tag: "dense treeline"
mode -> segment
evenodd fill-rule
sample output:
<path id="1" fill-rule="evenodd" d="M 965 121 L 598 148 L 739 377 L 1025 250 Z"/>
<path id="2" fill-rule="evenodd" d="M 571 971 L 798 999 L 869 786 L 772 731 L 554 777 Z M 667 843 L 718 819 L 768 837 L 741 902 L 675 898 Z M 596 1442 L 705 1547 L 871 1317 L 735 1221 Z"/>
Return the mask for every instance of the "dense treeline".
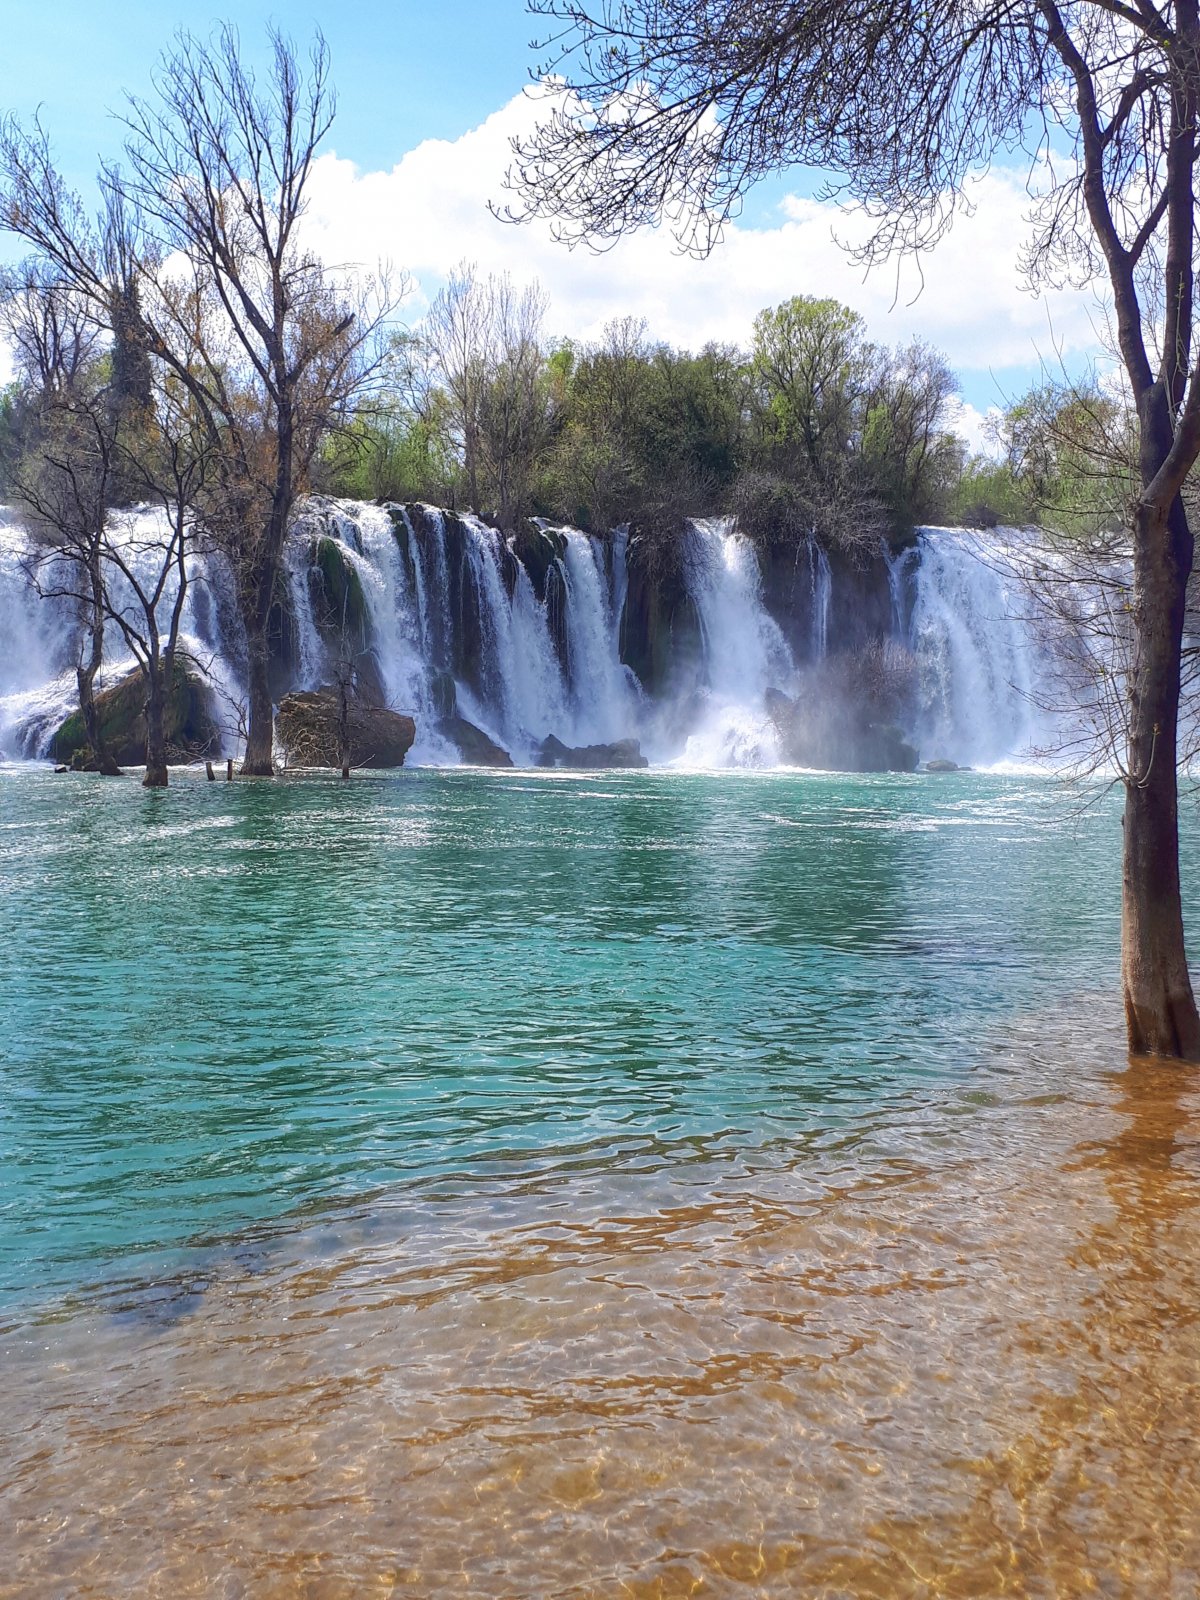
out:
<path id="1" fill-rule="evenodd" d="M 531 513 L 599 531 L 628 522 L 648 540 L 668 540 L 686 516 L 736 512 L 750 531 L 770 541 L 813 535 L 830 545 L 876 545 L 883 534 L 902 535 L 919 523 L 953 516 L 965 449 L 949 428 L 956 383 L 941 355 L 918 343 L 891 352 L 868 341 L 862 319 L 835 300 L 798 296 L 756 318 L 750 351 L 712 344 L 692 353 L 655 341 L 643 322 L 613 321 L 595 343 L 555 342 L 545 337 L 546 306 L 540 293 L 464 268 L 454 275 L 421 326 L 394 351 L 396 382 L 385 408 L 360 421 L 358 458 L 327 476 L 331 489 L 360 497 L 434 500 L 475 509 L 509 529 Z"/>

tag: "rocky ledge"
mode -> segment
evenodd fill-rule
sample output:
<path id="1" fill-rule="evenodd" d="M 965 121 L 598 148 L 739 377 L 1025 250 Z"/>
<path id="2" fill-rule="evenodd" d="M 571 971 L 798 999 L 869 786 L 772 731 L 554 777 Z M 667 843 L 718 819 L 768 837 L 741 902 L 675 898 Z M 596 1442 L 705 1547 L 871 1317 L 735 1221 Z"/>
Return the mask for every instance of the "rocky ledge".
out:
<path id="1" fill-rule="evenodd" d="M 552 735 L 542 742 L 536 765 L 545 768 L 567 768 L 585 770 L 641 769 L 649 767 L 649 761 L 642 754 L 638 740 L 628 739 L 582 747 L 569 747 Z"/>
<path id="2" fill-rule="evenodd" d="M 221 754 L 221 731 L 212 717 L 210 692 L 204 682 L 177 660 L 164 714 L 164 730 L 170 761 L 182 762 Z M 145 685 L 142 673 L 136 669 L 94 696 L 101 733 L 118 765 L 142 765 L 146 757 Z M 51 739 L 47 754 L 56 762 L 88 771 L 93 762 L 81 713 L 76 711 L 61 724 Z"/>

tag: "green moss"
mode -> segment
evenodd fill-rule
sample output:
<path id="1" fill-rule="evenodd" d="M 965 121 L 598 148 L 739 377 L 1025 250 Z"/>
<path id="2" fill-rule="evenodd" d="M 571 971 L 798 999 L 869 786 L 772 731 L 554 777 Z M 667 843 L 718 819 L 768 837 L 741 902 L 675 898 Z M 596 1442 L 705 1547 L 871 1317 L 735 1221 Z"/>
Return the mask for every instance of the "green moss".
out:
<path id="1" fill-rule="evenodd" d="M 514 552 L 529 576 L 539 600 L 544 602 L 549 573 L 556 561 L 565 553 L 566 543 L 564 535 L 556 530 L 543 529 L 531 521 L 524 521 L 518 528 L 513 541 Z"/>
<path id="2" fill-rule="evenodd" d="M 181 754 L 211 755 L 219 753 L 220 736 L 209 711 L 208 695 L 204 685 L 189 675 L 184 665 L 177 661 L 164 715 L 164 730 L 168 747 Z M 95 696 L 102 735 L 120 765 L 139 765 L 145 758 L 146 727 L 144 715 L 145 687 L 141 671 L 134 671 Z M 62 723 L 50 743 L 50 756 L 59 763 L 71 764 L 79 754 L 90 755 L 81 712 L 76 711 Z"/>
<path id="3" fill-rule="evenodd" d="M 368 639 L 369 627 L 366 599 L 358 572 L 346 559 L 343 547 L 334 538 L 322 537 L 317 540 L 314 552 L 314 580 L 319 589 L 317 611 L 319 623 L 323 630 L 339 635 L 344 631 L 365 645 Z"/>

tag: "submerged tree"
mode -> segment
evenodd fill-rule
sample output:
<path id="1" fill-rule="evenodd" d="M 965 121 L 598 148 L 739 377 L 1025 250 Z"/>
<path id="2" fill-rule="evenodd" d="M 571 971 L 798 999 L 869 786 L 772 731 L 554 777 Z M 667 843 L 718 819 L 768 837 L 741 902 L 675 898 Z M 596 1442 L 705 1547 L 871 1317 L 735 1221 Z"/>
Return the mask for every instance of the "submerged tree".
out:
<path id="1" fill-rule="evenodd" d="M 5 472 L 8 487 L 26 513 L 34 543 L 29 576 L 43 596 L 70 597 L 80 627 L 75 664 L 76 689 L 83 725 L 96 769 L 105 776 L 120 776 L 120 768 L 106 744 L 96 704 L 96 681 L 102 665 L 107 614 L 103 566 L 106 520 L 114 483 L 117 448 L 113 416 L 97 361 L 101 333 L 84 300 L 40 261 L 33 260 L 9 272 L 0 284 L 0 327 L 11 345 L 22 382 L 21 401 Z"/>
<path id="2" fill-rule="evenodd" d="M 1119 349 L 1137 412 L 1140 486 L 1132 510 L 1134 648 L 1123 694 L 1124 752 L 1123 986 L 1130 1051 L 1200 1059 L 1200 1024 L 1186 960 L 1179 879 L 1177 745 L 1184 614 L 1194 543 L 1181 492 L 1200 451 L 1200 383 L 1194 311 L 1196 122 L 1200 98 L 1200 10 L 1194 0 L 986 0 L 974 6 L 951 0 L 662 0 L 532 0 L 532 10 L 553 19 L 558 106 L 529 142 L 518 146 L 512 178 L 524 216 L 549 216 L 560 235 L 605 243 L 642 224 L 668 219 L 689 249 L 709 250 L 753 181 L 794 164 L 842 175 L 831 188 L 861 205 L 875 222 L 865 260 L 933 245 L 967 201 L 967 179 L 996 153 L 1024 147 L 1044 181 L 1028 263 L 1034 277 L 1106 278 L 1115 309 Z"/>

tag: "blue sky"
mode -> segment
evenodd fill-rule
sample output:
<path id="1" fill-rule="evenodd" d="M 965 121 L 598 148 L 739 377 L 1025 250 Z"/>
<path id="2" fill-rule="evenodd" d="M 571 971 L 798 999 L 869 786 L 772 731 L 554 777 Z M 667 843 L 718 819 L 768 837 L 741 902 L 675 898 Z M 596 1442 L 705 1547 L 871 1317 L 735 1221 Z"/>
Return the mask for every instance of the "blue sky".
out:
<path id="1" fill-rule="evenodd" d="M 100 153 L 117 154 L 121 131 L 112 118 L 127 89 L 144 94 L 160 52 L 182 25 L 202 35 L 224 19 L 236 24 L 248 54 L 262 51 L 268 21 L 303 42 L 320 26 L 330 45 L 339 110 L 314 202 L 314 227 L 328 255 L 373 266 L 382 257 L 413 275 L 407 314 L 415 320 L 448 271 L 461 259 L 543 280 L 550 297 L 549 329 L 585 338 L 626 310 L 646 316 L 652 333 L 692 346 L 712 337 L 746 344 L 754 311 L 798 292 L 835 295 L 861 311 L 873 337 L 892 345 L 920 336 L 944 350 L 963 382 L 966 434 L 977 433 L 980 413 L 1027 387 L 1042 360 L 1078 365 L 1095 339 L 1091 297 L 1060 296 L 1043 303 L 1019 292 L 1015 259 L 1024 200 L 1020 173 L 994 172 L 981 188 L 978 213 L 927 266 L 923 294 L 915 273 L 862 278 L 830 241 L 831 228 L 853 238 L 855 223 L 815 205 L 807 175 L 794 172 L 752 194 L 738 227 L 708 263 L 681 262 L 664 236 L 646 235 L 599 260 L 582 251 L 570 254 L 533 229 L 500 228 L 487 214 L 486 201 L 500 194 L 509 136 L 528 128 L 534 110 L 519 99 L 537 55 L 529 47 L 545 20 L 528 16 L 522 0 L 456 0 L 436 6 L 405 0 L 345 0 L 340 6 L 227 4 L 214 10 L 122 0 L 100 6 L 73 0 L 13 0 L 0 63 L 0 108 L 28 118 L 40 107 L 62 167 L 75 185 L 88 188 Z M 15 246 L 0 239 L 0 253 L 11 258 Z"/>
<path id="2" fill-rule="evenodd" d="M 235 24 L 248 52 L 259 50 L 272 21 L 301 43 L 319 28 L 330 45 L 340 102 L 334 144 L 365 167 L 388 167 L 407 149 L 427 137 L 454 138 L 521 89 L 534 58 L 528 47 L 538 28 L 520 0 L 455 0 L 449 4 L 421 4 L 411 0 L 345 0 L 336 6 L 307 4 L 188 6 L 134 0 L 82 3 L 78 0 L 8 0 L 15 26 L 6 27 L 0 63 L 0 106 L 26 116 L 41 104 L 66 168 L 81 181 L 91 174 L 99 148 L 111 146 L 117 134 L 108 113 L 121 107 L 125 90 L 144 91 L 161 50 L 180 27 L 202 35 L 225 20 Z"/>

